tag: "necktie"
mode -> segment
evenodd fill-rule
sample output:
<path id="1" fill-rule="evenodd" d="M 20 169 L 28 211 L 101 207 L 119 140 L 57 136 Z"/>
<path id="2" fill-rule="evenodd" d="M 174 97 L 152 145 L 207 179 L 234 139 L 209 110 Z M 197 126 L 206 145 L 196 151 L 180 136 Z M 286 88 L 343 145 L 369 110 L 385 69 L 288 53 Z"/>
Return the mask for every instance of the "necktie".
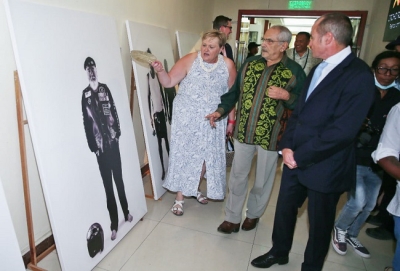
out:
<path id="1" fill-rule="evenodd" d="M 317 67 L 313 75 L 313 77 L 309 87 L 306 99 L 307 100 L 309 96 L 310 96 L 317 84 L 317 82 L 319 78 L 321 75 L 322 71 L 328 64 L 327 62 L 323 61 Z"/>

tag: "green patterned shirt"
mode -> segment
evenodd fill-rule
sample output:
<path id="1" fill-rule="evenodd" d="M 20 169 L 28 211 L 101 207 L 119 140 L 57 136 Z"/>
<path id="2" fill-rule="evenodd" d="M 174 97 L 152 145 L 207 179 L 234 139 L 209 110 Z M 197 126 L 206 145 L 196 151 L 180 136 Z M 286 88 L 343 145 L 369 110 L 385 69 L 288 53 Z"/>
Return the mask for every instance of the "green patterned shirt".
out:
<path id="1" fill-rule="evenodd" d="M 285 108 L 293 109 L 302 88 L 305 77 L 304 71 L 299 65 L 284 55 L 280 62 L 268 67 L 265 59 L 260 56 L 249 58 L 242 66 L 238 73 L 235 83 L 232 87 L 229 92 L 221 96 L 221 103 L 217 111 L 221 113 L 229 112 L 236 102 L 239 101 L 237 108 L 237 114 L 236 118 L 237 122 L 234 137 L 241 143 L 260 145 L 263 149 L 275 151 L 277 146 L 277 140 L 281 125 L 280 120 Z M 286 101 L 269 98 L 266 93 L 269 86 L 276 86 L 287 90 L 291 97 Z"/>

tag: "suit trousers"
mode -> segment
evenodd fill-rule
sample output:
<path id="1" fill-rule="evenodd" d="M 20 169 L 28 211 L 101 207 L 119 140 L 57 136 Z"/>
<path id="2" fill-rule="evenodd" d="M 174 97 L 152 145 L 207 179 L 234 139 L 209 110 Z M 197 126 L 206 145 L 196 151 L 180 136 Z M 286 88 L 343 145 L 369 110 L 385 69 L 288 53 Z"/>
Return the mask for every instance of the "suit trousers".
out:
<path id="1" fill-rule="evenodd" d="M 302 205 L 307 197 L 308 199 L 309 237 L 304 255 L 304 260 L 301 271 L 318 271 L 322 270 L 325 257 L 328 251 L 331 238 L 331 232 L 335 221 L 336 207 L 338 201 L 341 193 L 323 193 L 308 188 L 300 183 L 298 176 L 299 169 L 290 169 L 284 165 L 280 190 L 275 215 L 274 226 L 272 236 L 273 246 L 271 250 L 272 254 L 279 257 L 288 255 L 292 245 L 298 210 Z"/>
<path id="2" fill-rule="evenodd" d="M 242 211 L 247 194 L 248 182 L 248 176 L 251 168 L 253 157 L 257 151 L 257 157 L 256 176 L 253 187 L 249 193 L 247 205 L 247 212 L 246 216 L 249 218 L 257 218 L 261 217 L 265 210 L 268 202 L 274 181 L 276 172 L 278 155 L 277 151 L 268 151 L 257 145 L 248 144 L 238 142 L 235 138 L 234 142 L 235 154 L 232 165 L 229 182 L 229 192 L 226 203 L 225 211 L 226 215 L 225 220 L 234 223 L 240 223 L 242 218 Z"/>
<path id="3" fill-rule="evenodd" d="M 129 213 L 127 199 L 126 197 L 122 175 L 121 158 L 120 159 L 119 143 L 113 140 L 111 144 L 111 148 L 106 150 L 97 157 L 97 159 L 105 190 L 107 205 L 111 222 L 110 230 L 114 230 L 118 231 L 118 212 L 116 200 L 114 193 L 113 184 L 113 176 L 114 178 L 114 182 L 117 189 L 119 199 L 121 207 L 126 218 Z"/>

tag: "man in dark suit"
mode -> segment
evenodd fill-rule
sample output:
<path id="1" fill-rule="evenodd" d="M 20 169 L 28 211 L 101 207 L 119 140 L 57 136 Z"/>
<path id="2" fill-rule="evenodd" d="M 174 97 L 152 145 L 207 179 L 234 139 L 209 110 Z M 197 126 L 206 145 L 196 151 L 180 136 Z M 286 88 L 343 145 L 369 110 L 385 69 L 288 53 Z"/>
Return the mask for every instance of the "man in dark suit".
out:
<path id="1" fill-rule="evenodd" d="M 232 32 L 232 22 L 231 24 L 232 19 L 222 15 L 219 15 L 214 19 L 213 24 L 213 29 L 218 30 L 226 34 L 227 40 L 229 39 L 229 36 Z M 228 44 L 230 43 L 226 42 L 223 51 L 220 53 L 234 61 L 233 52 L 232 47 Z"/>
<path id="2" fill-rule="evenodd" d="M 354 143 L 357 134 L 371 104 L 374 96 L 374 79 L 369 67 L 361 60 L 352 54 L 349 46 L 352 36 L 352 26 L 348 17 L 340 13 L 330 13 L 322 16 L 314 23 L 311 34 L 312 38 L 310 44 L 315 56 L 324 60 L 321 64 L 313 68 L 305 83 L 302 93 L 287 126 L 279 146 L 283 156 L 284 167 L 275 215 L 274 227 L 272 235 L 273 246 L 269 252 L 253 260 L 251 264 L 256 267 L 267 268 L 274 264 L 286 264 L 289 260 L 288 256 L 291 249 L 298 210 L 308 197 L 309 237 L 304 255 L 304 260 L 301 271 L 322 270 L 325 257 L 328 251 L 332 231 L 334 223 L 337 203 L 340 196 L 343 192 L 349 190 L 355 181 L 355 168 L 356 170 Z"/>

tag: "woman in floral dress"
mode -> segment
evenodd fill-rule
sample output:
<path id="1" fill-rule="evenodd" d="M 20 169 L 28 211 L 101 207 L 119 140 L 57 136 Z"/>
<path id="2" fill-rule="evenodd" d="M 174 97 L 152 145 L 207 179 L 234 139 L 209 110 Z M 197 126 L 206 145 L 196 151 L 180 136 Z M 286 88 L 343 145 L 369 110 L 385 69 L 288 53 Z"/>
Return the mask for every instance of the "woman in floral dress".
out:
<path id="1" fill-rule="evenodd" d="M 167 74 L 160 61 L 155 61 L 151 64 L 157 72 L 160 83 L 165 87 L 172 87 L 179 83 L 179 90 L 174 100 L 171 128 L 171 143 L 169 163 L 169 167 L 165 182 L 163 186 L 170 191 L 177 192 L 175 201 L 171 211 L 178 216 L 183 215 L 184 196 L 191 197 L 196 197 L 199 203 L 206 204 L 207 200 L 199 190 L 199 183 L 207 169 L 207 198 L 219 200 L 224 199 L 226 187 L 225 136 L 233 131 L 234 121 L 234 112 L 230 112 L 228 124 L 223 120 L 217 123 L 216 128 L 211 128 L 204 116 L 211 113 L 220 102 L 220 96 L 228 91 L 236 78 L 236 70 L 233 61 L 220 54 L 226 41 L 226 35 L 216 30 L 212 30 L 205 33 L 202 38 L 201 51 L 188 54 L 179 60 Z"/>

